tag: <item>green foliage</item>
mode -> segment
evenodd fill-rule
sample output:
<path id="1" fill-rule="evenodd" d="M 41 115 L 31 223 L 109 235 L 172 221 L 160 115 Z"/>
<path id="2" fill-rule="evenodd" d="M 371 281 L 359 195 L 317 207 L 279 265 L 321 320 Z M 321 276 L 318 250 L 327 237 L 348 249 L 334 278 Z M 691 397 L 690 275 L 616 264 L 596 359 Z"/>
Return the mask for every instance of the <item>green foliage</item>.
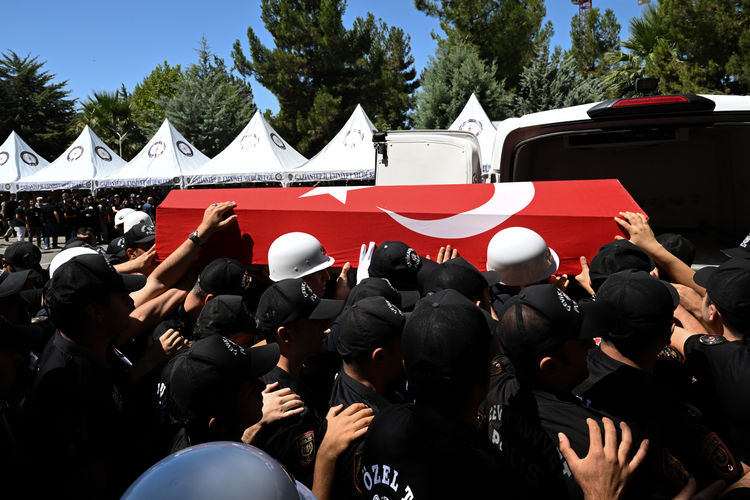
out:
<path id="1" fill-rule="evenodd" d="M 163 107 L 167 119 L 195 146 L 209 157 L 215 156 L 229 144 L 249 121 L 256 109 L 249 84 L 231 74 L 222 59 L 212 54 L 204 37 L 198 50 L 199 59 L 198 63 L 190 66 L 179 81 L 175 84 L 173 97 L 163 96 L 156 99 L 156 104 Z"/>
<path id="2" fill-rule="evenodd" d="M 14 51 L 9 51 L 0 57 L 0 120 L 0 141 L 4 141 L 14 129 L 33 149 L 50 162 L 62 153 L 74 137 L 69 127 L 74 114 L 75 100 L 67 98 L 71 92 L 65 89 L 67 82 L 53 83 L 55 76 L 42 70 L 44 63 L 29 55 L 21 59 Z"/>
<path id="3" fill-rule="evenodd" d="M 619 50 L 620 43 L 619 38 L 621 28 L 612 9 L 606 9 L 603 16 L 598 8 L 594 7 L 587 12 L 582 20 L 578 15 L 572 17 L 570 34 L 571 40 L 570 56 L 574 59 L 577 71 L 582 74 L 595 75 L 599 76 L 605 73 L 610 69 L 603 58 L 605 53 Z"/>
<path id="4" fill-rule="evenodd" d="M 414 119 L 417 128 L 446 129 L 460 113 L 472 93 L 476 95 L 489 117 L 494 120 L 503 119 L 509 116 L 511 99 L 504 89 L 502 83 L 495 80 L 496 67 L 485 63 L 473 47 L 465 45 L 453 46 L 445 45 L 438 48 L 435 57 L 431 57 L 422 76 L 422 89 L 416 96 L 417 107 Z"/>
<path id="5" fill-rule="evenodd" d="M 447 37 L 440 42 L 455 45 L 469 44 L 478 51 L 480 58 L 488 64 L 495 63 L 495 79 L 504 80 L 509 88 L 515 87 L 519 82 L 521 69 L 533 60 L 539 42 L 550 36 L 551 28 L 550 23 L 543 28 L 542 23 L 546 13 L 544 0 L 415 0 L 415 7 L 429 16 L 438 18 Z M 432 37 L 439 38 L 434 32 Z"/>
<path id="6" fill-rule="evenodd" d="M 143 138 L 133 119 L 127 92 L 123 86 L 120 90 L 113 92 L 101 91 L 95 92 L 83 103 L 81 111 L 76 117 L 76 127 L 79 132 L 87 125 L 108 145 L 116 145 L 116 150 L 123 159 L 129 160 L 140 150 L 144 143 Z"/>
<path id="7" fill-rule="evenodd" d="M 575 59 L 565 54 L 557 46 L 550 56 L 549 43 L 545 43 L 534 61 L 522 71 L 519 88 L 514 98 L 513 105 L 513 111 L 518 116 L 525 114 L 588 103 L 600 100 L 603 94 L 595 78 L 577 73 Z"/>
<path id="8" fill-rule="evenodd" d="M 262 18 L 274 41 L 274 48 L 268 48 L 261 43 L 252 28 L 248 28 L 249 57 L 244 54 L 239 40 L 235 42 L 233 53 L 235 67 L 243 76 L 252 76 L 278 98 L 279 113 L 270 119 L 271 124 L 302 153 L 309 156 L 318 152 L 339 130 L 358 103 L 362 103 L 367 113 L 378 126 L 388 128 L 401 128 L 408 125 L 407 111 L 413 106 L 412 92 L 418 86 L 409 44 L 409 38 L 401 29 L 391 28 L 371 16 L 356 19 L 352 29 L 346 29 L 341 21 L 347 3 L 343 0 L 262 0 Z"/>
<path id="9" fill-rule="evenodd" d="M 130 103 L 134 120 L 143 132 L 150 137 L 158 130 L 165 117 L 164 107 L 158 101 L 163 98 L 173 98 L 176 94 L 176 85 L 182 80 L 183 76 L 180 65 L 170 66 L 165 60 L 164 63 L 157 66 L 141 83 L 137 84 L 130 98 Z"/>

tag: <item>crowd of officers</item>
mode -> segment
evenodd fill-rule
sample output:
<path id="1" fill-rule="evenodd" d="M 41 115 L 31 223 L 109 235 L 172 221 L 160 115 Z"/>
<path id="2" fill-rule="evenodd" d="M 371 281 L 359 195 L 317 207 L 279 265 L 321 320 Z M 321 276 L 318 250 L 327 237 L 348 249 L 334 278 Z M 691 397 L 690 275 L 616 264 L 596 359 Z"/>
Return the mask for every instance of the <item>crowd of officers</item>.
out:
<path id="1" fill-rule="evenodd" d="M 80 228 L 90 232 L 96 243 L 108 242 L 117 236 L 115 229 L 115 217 L 120 210 L 144 211 L 155 221 L 155 210 L 159 200 L 157 192 L 137 190 L 125 195 L 114 193 L 101 192 L 96 196 L 73 191 L 56 194 L 21 193 L 15 194 L 0 194 L 0 231 L 7 242 L 11 237 L 18 241 L 36 242 L 37 246 L 46 250 L 60 248 L 61 239 L 64 243 L 76 237 L 76 233 Z"/>
<path id="2" fill-rule="evenodd" d="M 193 498 L 225 497 L 238 480 L 236 468 L 207 460 L 175 479 L 155 463 L 198 444 L 229 441 L 253 446 L 282 464 L 304 491 L 306 485 L 319 499 L 522 498 L 747 498 L 750 448 L 750 234 L 719 267 L 690 268 L 696 249 L 679 234 L 654 235 L 644 215 L 625 212 L 615 219 L 627 237 L 603 245 L 589 264 L 582 256 L 579 276 L 558 275 L 559 258 L 539 233 L 515 226 L 498 232 L 488 245 L 487 272 L 482 272 L 447 245 L 432 260 L 397 240 L 363 245 L 358 265 L 336 263 L 312 234 L 283 234 L 269 247 L 268 266 L 248 266 L 227 257 L 203 263 L 199 252 L 214 234 L 236 223 L 233 201 L 209 205 L 200 224 L 162 263 L 155 264 L 153 215 L 137 210 L 115 219 L 117 236 L 105 250 L 87 235 L 73 235 L 47 269 L 40 268 L 40 247 L 27 241 L 14 242 L 5 252 L 0 280 L 0 444 L 3 496 L 119 498 L 140 475 L 165 490 L 189 487 Z M 270 481 L 271 465 L 246 470 L 252 485 Z"/>

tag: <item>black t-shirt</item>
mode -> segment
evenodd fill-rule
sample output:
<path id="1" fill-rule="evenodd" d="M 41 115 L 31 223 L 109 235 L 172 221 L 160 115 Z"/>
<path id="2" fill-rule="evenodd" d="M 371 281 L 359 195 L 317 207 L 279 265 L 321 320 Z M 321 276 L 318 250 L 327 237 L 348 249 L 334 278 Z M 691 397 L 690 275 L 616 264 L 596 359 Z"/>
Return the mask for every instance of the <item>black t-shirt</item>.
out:
<path id="1" fill-rule="evenodd" d="M 374 391 L 346 374 L 343 368 L 339 372 L 332 389 L 330 401 L 331 408 L 342 403 L 345 408 L 355 403 L 365 403 L 376 415 L 393 404 L 388 400 Z M 364 436 L 354 442 L 339 456 L 336 467 L 332 498 L 339 499 L 350 499 L 358 493 L 355 479 L 357 465 L 364 443 Z"/>
<path id="2" fill-rule="evenodd" d="M 25 226 L 26 222 L 25 221 L 25 210 L 21 207 L 19 207 L 15 209 L 13 222 L 12 225 L 16 227 L 18 227 Z"/>
<path id="3" fill-rule="evenodd" d="M 482 433 L 468 425 L 450 420 L 431 409 L 417 404 L 392 405 L 380 412 L 370 424 L 357 470 L 357 486 L 363 498 L 408 498 L 419 499 L 442 498 L 525 498 L 519 486 Z"/>
<path id="4" fill-rule="evenodd" d="M 57 224 L 57 219 L 55 216 L 55 212 L 58 212 L 56 205 L 49 203 L 44 203 L 41 207 L 41 211 L 42 219 L 44 223 L 53 224 Z"/>
<path id="5" fill-rule="evenodd" d="M 14 200 L 7 200 L 3 206 L 3 216 L 7 219 L 14 217 L 15 211 L 18 206 L 18 202 Z"/>
<path id="6" fill-rule="evenodd" d="M 588 361 L 589 377 L 574 390 L 589 406 L 619 417 L 640 427 L 648 437 L 655 448 L 668 450 L 702 486 L 719 479 L 733 482 L 741 477 L 742 468 L 731 450 L 713 429 L 708 426 L 699 410 L 676 399 L 660 386 L 657 380 L 648 373 L 620 362 L 608 356 L 598 347 L 589 351 Z M 672 471 L 677 475 L 685 473 Z"/>
<path id="7" fill-rule="evenodd" d="M 725 337 L 695 335 L 688 338 L 685 344 L 686 364 L 697 380 L 697 387 L 703 403 L 702 407 L 710 419 L 726 431 L 727 439 L 743 463 L 750 463 L 750 345 L 745 341 L 726 341 Z"/>
<path id="8" fill-rule="evenodd" d="M 143 469 L 142 456 L 143 450 L 136 446 L 137 431 L 133 426 L 135 412 L 133 407 L 132 390 L 125 362 L 112 353 L 106 362 L 91 352 L 66 339 L 57 332 L 44 349 L 35 382 L 25 402 L 24 411 L 31 447 L 30 452 L 35 470 L 44 471 L 44 480 L 38 486 L 43 489 L 47 487 L 58 496 L 85 496 L 91 478 L 87 477 L 87 465 L 102 462 L 106 473 L 106 485 L 109 496 L 119 496 Z"/>
<path id="9" fill-rule="evenodd" d="M 255 446 L 268 453 L 284 465 L 295 478 L 304 484 L 311 485 L 314 468 L 314 460 L 322 435 L 321 431 L 324 419 L 310 404 L 312 391 L 306 382 L 285 371 L 277 366 L 261 377 L 265 385 L 279 381 L 279 388 L 289 388 L 301 398 L 304 404 L 304 409 L 301 414 L 286 418 L 273 423 L 260 431 L 256 437 Z"/>
<path id="10" fill-rule="evenodd" d="M 41 226 L 41 215 L 40 213 L 41 209 L 35 206 L 33 207 L 28 207 L 25 211 L 25 215 L 28 223 L 30 227 L 37 227 Z"/>

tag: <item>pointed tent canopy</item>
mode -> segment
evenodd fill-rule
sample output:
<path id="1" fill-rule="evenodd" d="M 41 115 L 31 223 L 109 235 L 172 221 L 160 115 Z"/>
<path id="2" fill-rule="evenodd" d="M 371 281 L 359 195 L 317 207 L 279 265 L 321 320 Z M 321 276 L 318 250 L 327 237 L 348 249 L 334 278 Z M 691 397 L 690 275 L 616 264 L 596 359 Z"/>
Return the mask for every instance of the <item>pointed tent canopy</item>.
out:
<path id="1" fill-rule="evenodd" d="M 299 182 L 309 182 L 354 179 L 374 179 L 375 160 L 376 156 L 371 137 L 376 130 L 359 103 L 348 121 L 334 138 L 314 157 L 301 167 L 293 171 L 294 181 Z"/>
<path id="2" fill-rule="evenodd" d="M 473 133 L 479 141 L 482 160 L 482 172 L 485 173 L 489 172 L 495 138 L 496 128 L 485 112 L 474 93 L 472 93 L 463 110 L 449 128 L 451 130 L 467 131 Z"/>
<path id="3" fill-rule="evenodd" d="M 37 171 L 47 166 L 49 162 L 34 152 L 21 138 L 15 131 L 12 131 L 8 138 L 0 147 L 0 183 L 2 190 L 15 192 L 15 182 L 23 177 L 31 175 Z"/>
<path id="4" fill-rule="evenodd" d="M 286 172 L 303 164 L 307 159 L 285 142 L 267 122 L 260 111 L 256 111 L 251 120 L 229 146 L 209 162 L 185 177 L 186 185 L 255 182 L 285 182 Z"/>
<path id="5" fill-rule="evenodd" d="M 192 172 L 208 162 L 210 159 L 188 142 L 174 127 L 166 118 L 160 128 L 142 150 L 125 166 L 105 178 L 96 180 L 97 187 L 129 187 L 183 184 L 183 176 Z"/>
<path id="6" fill-rule="evenodd" d="M 113 152 L 87 125 L 80 135 L 64 153 L 46 167 L 29 176 L 23 178 L 16 182 L 17 191 L 41 191 L 63 189 L 95 189 L 94 180 L 106 177 L 124 165 L 125 161 Z"/>

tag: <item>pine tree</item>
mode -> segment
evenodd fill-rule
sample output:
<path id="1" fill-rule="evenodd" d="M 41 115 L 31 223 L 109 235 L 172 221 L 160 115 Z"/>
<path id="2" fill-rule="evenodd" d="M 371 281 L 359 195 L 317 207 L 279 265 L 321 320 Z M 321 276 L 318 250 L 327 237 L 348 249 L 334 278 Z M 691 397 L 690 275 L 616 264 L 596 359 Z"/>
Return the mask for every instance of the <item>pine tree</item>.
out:
<path id="1" fill-rule="evenodd" d="M 270 117 L 271 124 L 302 153 L 309 156 L 318 152 L 338 131 L 360 102 L 379 126 L 397 128 L 408 125 L 407 113 L 412 103 L 410 94 L 417 86 L 409 44 L 409 37 L 401 30 L 388 27 L 371 16 L 356 19 L 352 29 L 345 29 L 342 19 L 346 6 L 345 0 L 262 0 L 262 20 L 275 41 L 273 50 L 262 44 L 252 28 L 248 28 L 249 56 L 244 54 L 239 40 L 235 42 L 233 53 L 235 66 L 242 75 L 254 77 L 277 97 L 280 109 L 276 116 Z"/>
<path id="2" fill-rule="evenodd" d="M 242 80 L 230 74 L 223 60 L 211 52 L 204 37 L 198 50 L 199 61 L 186 70 L 183 77 L 175 86 L 175 94 L 172 98 L 165 96 L 157 99 L 157 104 L 163 106 L 166 118 L 196 147 L 209 157 L 214 156 L 224 149 L 231 142 L 247 123 L 255 111 L 250 86 Z"/>
<path id="3" fill-rule="evenodd" d="M 551 35 L 551 23 L 541 26 L 547 11 L 543 0 L 413 0 L 417 9 L 440 20 L 440 25 L 446 36 L 440 43 L 452 45 L 470 45 L 477 50 L 481 59 L 488 65 L 495 63 L 495 78 L 504 81 L 509 89 L 514 88 L 519 81 L 521 69 L 533 60 L 539 42 Z M 433 32 L 433 37 L 440 38 Z"/>
<path id="4" fill-rule="evenodd" d="M 485 63 L 473 47 L 465 45 L 451 46 L 446 44 L 438 48 L 435 56 L 430 58 L 421 78 L 423 88 L 416 96 L 417 107 L 414 119 L 417 128 L 446 129 L 460 113 L 469 97 L 474 93 L 491 119 L 500 120 L 510 116 L 511 97 L 503 88 L 503 84 L 495 79 L 496 67 Z"/>
<path id="5" fill-rule="evenodd" d="M 571 41 L 570 56 L 575 60 L 576 68 L 579 73 L 599 76 L 605 74 L 609 69 L 603 57 L 607 52 L 618 51 L 620 46 L 619 36 L 620 32 L 620 26 L 612 9 L 606 9 L 602 15 L 599 8 L 594 7 L 586 12 L 582 19 L 577 15 L 572 18 L 570 33 Z"/>
<path id="6" fill-rule="evenodd" d="M 62 153 L 74 138 L 70 125 L 74 114 L 75 99 L 67 99 L 71 92 L 65 89 L 67 81 L 53 83 L 54 75 L 42 70 L 44 63 L 29 55 L 21 59 L 14 51 L 9 51 L 0 57 L 0 142 L 4 140 L 14 130 L 33 148 L 43 157 L 51 161 Z"/>
<path id="7" fill-rule="evenodd" d="M 514 98 L 513 109 L 517 116 L 525 114 L 577 105 L 602 100 L 603 92 L 593 77 L 581 75 L 576 71 L 576 61 L 571 57 L 567 57 L 558 46 L 550 55 L 549 43 L 545 43 L 534 61 L 522 71 L 518 90 Z"/>

